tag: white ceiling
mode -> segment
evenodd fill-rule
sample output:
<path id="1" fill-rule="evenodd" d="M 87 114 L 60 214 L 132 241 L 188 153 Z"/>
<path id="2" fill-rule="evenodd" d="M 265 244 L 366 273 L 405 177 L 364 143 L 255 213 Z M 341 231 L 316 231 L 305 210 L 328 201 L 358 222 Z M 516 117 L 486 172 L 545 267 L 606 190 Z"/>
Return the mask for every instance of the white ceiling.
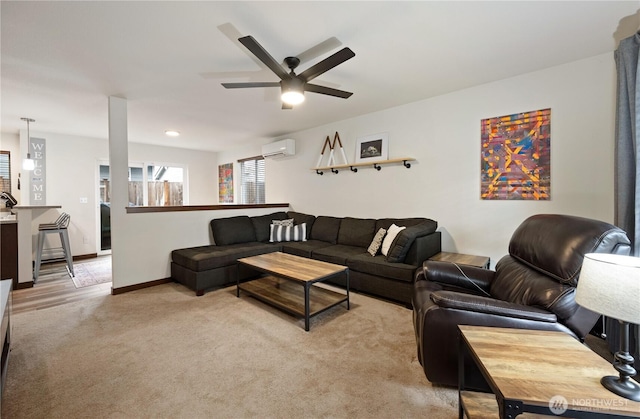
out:
<path id="1" fill-rule="evenodd" d="M 101 138 L 108 138 L 107 96 L 114 95 L 128 99 L 129 141 L 216 151 L 229 149 L 257 139 L 271 138 L 477 85 L 613 51 L 619 40 L 634 33 L 640 26 L 640 1 L 498 2 L 419 1 L 411 2 L 330 2 L 320 1 L 276 2 L 94 1 L 60 2 L 1 1 L 1 130 L 13 134 L 26 127 L 20 117 L 33 117 L 32 132 L 51 132 Z M 354 92 L 347 100 L 307 92 L 305 103 L 292 110 L 281 110 L 278 88 L 224 89 L 220 82 L 278 81 L 277 77 L 240 44 L 236 38 L 250 34 L 279 62 L 287 56 L 302 54 L 301 71 L 348 45 L 357 56 L 315 79 L 314 83 Z M 168 128 L 180 131 L 182 136 L 170 139 L 163 134 Z"/>

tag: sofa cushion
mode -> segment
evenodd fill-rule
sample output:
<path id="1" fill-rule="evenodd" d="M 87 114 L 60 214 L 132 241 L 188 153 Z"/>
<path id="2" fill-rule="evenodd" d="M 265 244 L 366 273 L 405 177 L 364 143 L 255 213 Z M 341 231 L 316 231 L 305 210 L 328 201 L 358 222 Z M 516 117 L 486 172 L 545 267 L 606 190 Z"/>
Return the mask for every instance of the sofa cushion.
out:
<path id="1" fill-rule="evenodd" d="M 250 217 L 254 228 L 257 241 L 264 242 L 268 242 L 270 238 L 270 226 L 274 220 L 283 220 L 287 218 L 287 214 L 284 212 L 277 212 L 270 214 Z"/>
<path id="2" fill-rule="evenodd" d="M 306 241 L 306 223 L 295 225 L 295 226 L 272 224 L 270 227 L 270 242 L 277 242 L 300 241 Z"/>
<path id="3" fill-rule="evenodd" d="M 365 255 L 370 258 L 369 254 L 366 253 L 366 249 L 360 247 L 343 245 L 338 244 L 320 248 L 313 251 L 312 254 L 312 258 L 318 260 L 341 265 L 346 265 L 347 259 L 356 255 Z"/>
<path id="4" fill-rule="evenodd" d="M 310 239 L 311 230 L 316 219 L 315 215 L 310 215 L 293 211 L 287 211 L 288 218 L 293 218 L 295 224 L 300 224 L 305 223 L 307 227 L 307 239 Z"/>
<path id="5" fill-rule="evenodd" d="M 310 238 L 316 240 L 324 241 L 335 245 L 337 242 L 338 235 L 341 222 L 341 218 L 326 216 L 318 216 L 313 225 Z"/>
<path id="6" fill-rule="evenodd" d="M 207 270 L 236 264 L 238 258 L 253 256 L 266 253 L 274 252 L 280 250 L 280 246 L 276 244 L 261 243 L 253 242 L 221 246 L 213 245 L 179 249 L 172 251 L 171 256 L 173 262 L 194 271 L 198 272 Z"/>
<path id="7" fill-rule="evenodd" d="M 375 233 L 376 219 L 365 219 L 346 217 L 341 220 L 338 236 L 337 243 L 345 245 L 367 248 L 373 239 Z"/>
<path id="8" fill-rule="evenodd" d="M 309 240 L 301 242 L 282 242 L 282 252 L 308 258 L 312 258 L 312 252 L 315 250 L 323 247 L 332 246 L 330 243 L 324 241 L 316 240 Z"/>
<path id="9" fill-rule="evenodd" d="M 372 257 L 367 253 L 363 253 L 358 255 L 353 255 L 349 257 L 346 264 L 351 271 L 359 272 L 375 276 L 392 279 L 409 283 L 413 282 L 414 276 L 417 266 L 401 263 L 393 263 L 387 262 L 385 255 L 379 255 Z"/>
<path id="10" fill-rule="evenodd" d="M 237 216 L 233 217 L 216 219 L 211 220 L 210 225 L 214 241 L 216 245 L 229 245 L 239 243 L 255 242 L 257 240 L 252 221 L 249 216 Z"/>
<path id="11" fill-rule="evenodd" d="M 409 250 L 417 237 L 421 237 L 436 232 L 437 224 L 431 220 L 427 220 L 420 223 L 406 228 L 401 231 L 393 242 L 387 256 L 387 262 L 402 262 L 404 261 Z"/>

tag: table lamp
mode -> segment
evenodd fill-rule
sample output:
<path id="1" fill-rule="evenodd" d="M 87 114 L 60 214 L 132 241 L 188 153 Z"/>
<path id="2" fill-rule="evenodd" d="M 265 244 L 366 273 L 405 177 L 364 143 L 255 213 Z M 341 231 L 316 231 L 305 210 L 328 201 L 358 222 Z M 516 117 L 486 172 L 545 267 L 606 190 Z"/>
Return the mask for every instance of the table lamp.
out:
<path id="1" fill-rule="evenodd" d="M 576 302 L 587 309 L 618 320 L 621 326 L 619 351 L 615 353 L 613 366 L 619 373 L 619 377 L 613 376 L 606 376 L 601 379 L 601 384 L 610 391 L 622 397 L 636 401 L 640 401 L 640 385 L 631 378 L 637 373 L 633 366 L 634 358 L 629 352 L 629 323 L 640 324 L 640 258 L 629 256 L 610 254 L 590 253 L 585 255 L 578 282 L 576 296 Z"/>

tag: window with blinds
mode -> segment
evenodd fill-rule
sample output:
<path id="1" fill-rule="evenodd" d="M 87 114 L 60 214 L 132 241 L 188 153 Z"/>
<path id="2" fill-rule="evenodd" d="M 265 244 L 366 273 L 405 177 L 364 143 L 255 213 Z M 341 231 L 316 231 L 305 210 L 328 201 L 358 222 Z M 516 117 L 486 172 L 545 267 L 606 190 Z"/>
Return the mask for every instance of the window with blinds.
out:
<path id="1" fill-rule="evenodd" d="M 7 192 L 11 193 L 11 175 L 10 152 L 8 151 L 0 151 L 0 192 Z"/>
<path id="2" fill-rule="evenodd" d="M 238 160 L 241 166 L 241 187 L 240 196 L 241 204 L 265 204 L 265 161 L 263 157 L 259 156 L 246 159 Z"/>

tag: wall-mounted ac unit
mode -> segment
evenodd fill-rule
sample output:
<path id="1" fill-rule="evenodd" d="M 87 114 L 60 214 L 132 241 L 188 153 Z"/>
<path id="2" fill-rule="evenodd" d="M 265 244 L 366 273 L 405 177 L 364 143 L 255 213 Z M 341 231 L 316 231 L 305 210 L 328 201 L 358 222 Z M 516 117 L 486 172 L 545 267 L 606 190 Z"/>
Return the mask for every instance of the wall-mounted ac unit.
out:
<path id="1" fill-rule="evenodd" d="M 274 142 L 266 144 L 262 146 L 262 154 L 264 158 L 272 157 L 274 158 L 295 155 L 295 139 L 285 139 Z"/>

